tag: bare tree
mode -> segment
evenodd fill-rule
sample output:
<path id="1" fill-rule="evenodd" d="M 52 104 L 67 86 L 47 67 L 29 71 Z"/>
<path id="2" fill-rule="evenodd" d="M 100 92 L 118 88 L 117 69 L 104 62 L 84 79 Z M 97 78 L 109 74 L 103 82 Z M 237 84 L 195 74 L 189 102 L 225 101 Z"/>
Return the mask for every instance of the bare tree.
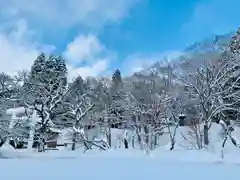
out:
<path id="1" fill-rule="evenodd" d="M 208 61 L 205 61 L 205 64 L 197 69 L 195 73 L 190 73 L 185 77 L 179 78 L 184 82 L 185 86 L 185 92 L 188 96 L 188 98 L 193 100 L 199 104 L 199 109 L 201 114 L 200 121 L 204 123 L 204 144 L 208 146 L 209 142 L 208 131 L 211 126 L 213 117 L 227 110 L 231 110 L 236 111 L 236 109 L 232 106 L 237 102 L 228 103 L 224 100 L 225 98 L 234 95 L 231 91 L 233 87 L 223 88 L 229 80 L 232 72 L 232 68 L 228 68 L 228 62 L 219 62 L 217 66 Z M 226 92 L 228 95 L 226 96 Z"/>
<path id="2" fill-rule="evenodd" d="M 0 138 L 2 143 L 6 141 L 9 137 L 18 137 L 23 136 L 23 132 L 20 132 L 21 123 L 24 125 L 24 122 L 17 122 L 12 128 L 10 128 L 11 120 L 6 117 L 6 113 L 7 109 L 14 107 L 20 100 L 20 85 L 18 80 L 8 74 L 2 73 L 0 75 L 0 123 Z M 17 127 L 17 129 L 14 128 Z M 24 133 L 26 133 L 25 130 Z"/>
<path id="3" fill-rule="evenodd" d="M 220 120 L 219 124 L 221 125 L 223 132 L 223 139 L 221 153 L 221 157 L 223 160 L 224 156 L 224 151 L 225 145 L 228 139 L 230 139 L 233 145 L 239 148 L 240 148 L 240 144 L 236 137 L 233 136 L 232 133 L 234 130 L 234 124 L 228 123 L 224 122 L 226 121 Z"/>
<path id="4" fill-rule="evenodd" d="M 83 124 L 82 126 L 81 122 L 86 115 L 91 111 L 94 106 L 86 97 L 88 95 L 86 93 L 82 94 L 78 94 L 77 96 L 74 96 L 74 99 L 68 103 L 66 101 L 65 104 L 67 104 L 70 109 L 70 111 L 66 112 L 70 115 L 73 116 L 74 120 L 73 125 L 73 131 L 74 129 L 73 135 L 73 139 L 72 150 L 75 150 L 76 145 L 76 141 L 78 133 L 77 129 L 82 128 L 83 128 Z"/>
<path id="5" fill-rule="evenodd" d="M 174 96 L 172 96 L 168 102 L 167 107 L 167 113 L 166 127 L 167 127 L 170 139 L 171 147 L 170 145 L 170 150 L 173 150 L 175 148 L 176 140 L 176 135 L 180 122 L 180 116 L 184 116 L 183 111 L 184 102 L 180 99 Z"/>
<path id="6" fill-rule="evenodd" d="M 83 143 L 86 150 L 91 149 L 93 146 L 98 147 L 103 150 L 109 146 L 102 140 L 96 140 L 97 137 L 93 136 L 93 137 L 88 136 L 89 132 L 91 135 L 90 131 L 99 131 L 100 121 L 98 121 L 100 117 L 96 117 L 96 119 L 91 119 L 92 116 L 99 115 L 103 115 L 103 113 L 99 114 L 98 111 L 101 110 L 104 105 L 101 101 L 102 96 L 100 90 L 103 90 L 97 86 L 98 82 L 93 79 L 85 81 L 79 76 L 71 85 L 70 88 L 69 93 L 64 103 L 68 109 L 65 114 L 68 118 L 68 125 L 71 121 L 73 135 L 72 139 L 73 143 L 72 146 L 72 150 L 76 150 L 76 143 Z M 95 84 L 91 84 L 93 80 Z M 90 129 L 86 128 L 89 127 Z"/>
<path id="7" fill-rule="evenodd" d="M 166 118 L 166 103 L 168 98 L 164 92 L 164 88 L 165 84 L 161 81 L 161 77 L 156 74 L 152 73 L 153 74 L 136 74 L 130 79 L 125 83 L 128 83 L 130 93 L 129 96 L 131 100 L 131 109 L 133 117 L 132 124 L 134 126 L 136 135 L 141 149 L 145 148 L 152 149 L 156 147 L 157 143 L 158 136 L 162 133 L 163 129 L 163 124 Z"/>
<path id="8" fill-rule="evenodd" d="M 107 143 L 101 139 L 97 139 L 89 140 L 87 136 L 85 130 L 84 132 L 84 128 L 79 128 L 73 127 L 73 133 L 79 136 L 78 138 L 78 142 L 83 143 L 85 148 L 84 152 L 88 151 L 86 150 L 90 150 L 93 148 L 91 147 L 96 147 L 100 149 L 101 150 L 102 150 L 106 151 L 109 147 L 108 143 Z M 75 143 L 77 142 L 76 140 Z"/>
<path id="9" fill-rule="evenodd" d="M 185 141 L 186 141 L 192 146 L 190 147 L 186 147 L 192 149 L 192 148 L 197 149 L 202 149 L 203 147 L 203 141 L 202 130 L 200 122 L 196 119 L 192 119 L 191 124 L 188 125 L 189 129 L 187 130 L 186 134 L 182 132 L 181 135 Z"/>

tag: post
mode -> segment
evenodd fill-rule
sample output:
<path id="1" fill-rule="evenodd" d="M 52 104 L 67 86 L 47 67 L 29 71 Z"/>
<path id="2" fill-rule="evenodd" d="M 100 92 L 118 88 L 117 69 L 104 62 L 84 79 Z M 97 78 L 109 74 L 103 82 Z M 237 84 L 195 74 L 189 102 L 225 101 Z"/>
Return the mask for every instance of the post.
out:
<path id="1" fill-rule="evenodd" d="M 136 147 L 134 145 L 134 136 L 132 136 L 132 148 Z"/>

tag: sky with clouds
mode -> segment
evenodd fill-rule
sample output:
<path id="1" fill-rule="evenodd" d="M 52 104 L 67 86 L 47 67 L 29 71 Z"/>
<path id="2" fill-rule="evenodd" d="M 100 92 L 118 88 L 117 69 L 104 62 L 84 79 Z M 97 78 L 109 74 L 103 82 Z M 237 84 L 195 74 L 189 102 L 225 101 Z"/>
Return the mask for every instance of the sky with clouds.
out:
<path id="1" fill-rule="evenodd" d="M 48 54 L 55 53 L 63 56 L 66 60 L 69 72 L 69 79 L 78 75 L 85 76 L 110 75 L 115 68 L 120 68 L 124 75 L 130 74 L 159 60 L 165 56 L 175 57 L 187 46 L 213 34 L 223 34 L 237 29 L 240 24 L 239 13 L 240 0 L 183 0 L 179 1 L 171 0 L 50 0 L 35 0 L 31 2 L 30 0 L 0 0 L 0 72 L 13 73 L 22 69 L 29 69 L 39 53 L 44 52 Z"/>

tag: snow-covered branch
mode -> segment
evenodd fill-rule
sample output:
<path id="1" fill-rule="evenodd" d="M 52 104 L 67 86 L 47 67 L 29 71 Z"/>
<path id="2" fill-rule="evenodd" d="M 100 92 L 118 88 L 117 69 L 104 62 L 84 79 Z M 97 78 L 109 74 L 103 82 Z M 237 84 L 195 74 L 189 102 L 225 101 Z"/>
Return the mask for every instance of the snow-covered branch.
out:
<path id="1" fill-rule="evenodd" d="M 220 120 L 219 124 L 220 124 L 224 133 L 222 145 L 221 156 L 223 160 L 224 156 L 224 151 L 225 145 L 229 137 L 233 145 L 239 148 L 240 148 L 240 143 L 236 137 L 232 136 L 232 132 L 236 129 L 234 129 L 234 124 L 228 123 L 228 125 L 225 121 L 221 120 Z"/>

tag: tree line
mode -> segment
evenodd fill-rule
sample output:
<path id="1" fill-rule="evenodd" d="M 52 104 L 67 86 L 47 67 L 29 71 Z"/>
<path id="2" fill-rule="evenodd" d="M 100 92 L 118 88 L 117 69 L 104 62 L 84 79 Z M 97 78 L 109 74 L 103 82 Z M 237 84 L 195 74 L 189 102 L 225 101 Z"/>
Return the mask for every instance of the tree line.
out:
<path id="1" fill-rule="evenodd" d="M 1 116 L 0 131 L 1 142 L 5 142 L 9 138 L 29 137 L 29 129 L 34 129 L 34 141 L 38 142 L 40 151 L 44 150 L 44 144 L 50 127 L 65 128 L 72 128 L 72 147 L 74 151 L 80 139 L 87 150 L 95 146 L 105 150 L 111 146 L 111 128 L 121 128 L 133 132 L 141 148 L 154 149 L 158 144 L 158 138 L 164 129 L 168 130 L 170 136 L 171 150 L 174 149 L 176 132 L 180 124 L 181 117 L 185 117 L 185 122 L 193 133 L 196 140 L 195 147 L 199 149 L 209 145 L 209 133 L 212 123 L 221 123 L 226 131 L 224 138 L 231 137 L 232 121 L 237 125 L 239 116 L 240 94 L 240 60 L 240 30 L 238 30 L 227 46 L 203 52 L 195 52 L 182 56 L 175 60 L 158 63 L 146 72 L 140 72 L 124 78 L 118 68 L 113 74 L 111 78 L 89 77 L 85 79 L 79 76 L 69 83 L 67 78 L 68 72 L 64 59 L 60 56 L 40 54 L 33 63 L 30 71 L 20 71 L 14 77 L 4 73 L 0 74 L 0 112 Z M 10 128 L 10 121 L 6 119 L 4 115 L 7 109 L 14 106 L 20 106 L 25 108 L 26 121 L 20 121 Z M 81 131 L 87 127 L 101 127 L 108 141 L 90 139 Z M 37 114 L 39 120 L 33 127 L 29 126 L 33 112 Z M 236 141 L 231 138 L 236 145 Z"/>

